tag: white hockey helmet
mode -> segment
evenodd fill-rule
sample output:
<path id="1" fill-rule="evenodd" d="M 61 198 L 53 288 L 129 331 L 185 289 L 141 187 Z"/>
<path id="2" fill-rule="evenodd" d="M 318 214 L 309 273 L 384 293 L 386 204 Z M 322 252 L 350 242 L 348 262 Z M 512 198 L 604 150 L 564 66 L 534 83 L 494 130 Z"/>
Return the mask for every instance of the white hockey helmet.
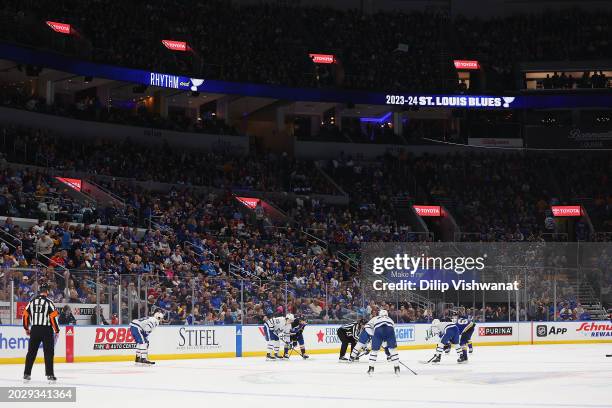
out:
<path id="1" fill-rule="evenodd" d="M 442 330 L 442 324 L 440 320 L 438 319 L 434 319 L 433 321 L 432 319 L 431 325 L 432 333 L 436 334 L 441 332 Z"/>
<path id="2" fill-rule="evenodd" d="M 158 311 L 154 313 L 153 318 L 154 316 L 157 320 L 161 322 L 163 320 L 164 316 L 164 314 L 160 311 Z"/>
<path id="3" fill-rule="evenodd" d="M 381 309 L 378 314 L 378 316 L 387 316 L 388 318 L 388 311 L 384 309 Z"/>
<path id="4" fill-rule="evenodd" d="M 289 312 L 286 316 L 286 319 L 290 321 L 294 321 L 295 319 L 294 315 L 290 313 Z"/>

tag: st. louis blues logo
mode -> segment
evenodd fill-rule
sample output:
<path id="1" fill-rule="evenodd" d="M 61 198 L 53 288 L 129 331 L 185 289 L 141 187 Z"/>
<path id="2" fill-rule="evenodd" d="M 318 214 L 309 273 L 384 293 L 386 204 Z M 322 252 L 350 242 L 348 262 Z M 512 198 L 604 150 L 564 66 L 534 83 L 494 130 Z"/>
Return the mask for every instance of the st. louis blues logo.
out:
<path id="1" fill-rule="evenodd" d="M 504 108 L 508 108 L 513 101 L 514 103 L 515 97 L 504 97 L 502 98 L 504 102 L 503 106 Z"/>
<path id="2" fill-rule="evenodd" d="M 190 78 L 191 84 L 192 84 L 190 88 L 192 92 L 193 90 L 195 93 L 198 89 L 198 87 L 204 83 L 204 79 L 202 79 Z"/>

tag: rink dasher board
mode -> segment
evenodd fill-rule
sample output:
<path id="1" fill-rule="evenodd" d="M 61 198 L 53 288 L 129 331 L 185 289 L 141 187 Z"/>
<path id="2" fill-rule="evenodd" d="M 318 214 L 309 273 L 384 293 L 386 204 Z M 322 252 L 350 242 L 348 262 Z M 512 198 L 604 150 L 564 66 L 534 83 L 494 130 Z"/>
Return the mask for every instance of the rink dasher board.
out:
<path id="1" fill-rule="evenodd" d="M 266 342 L 262 325 L 232 325 L 228 326 L 160 326 L 149 337 L 151 358 L 161 360 L 264 356 L 266 351 Z M 472 339 L 475 346 L 612 343 L 612 324 L 608 321 L 590 321 L 584 322 L 501 322 L 478 323 Z M 56 340 L 55 362 L 131 361 L 135 354 L 135 345 L 127 326 L 62 326 Z M 23 363 L 29 340 L 21 326 L 0 326 L 0 364 Z M 340 345 L 336 332 L 339 325 L 307 325 L 304 331 L 305 348 L 309 354 L 338 353 Z M 438 338 L 427 338 L 426 334 L 429 324 L 396 324 L 396 334 L 399 350 L 434 349 Z M 42 352 L 40 348 L 37 361 L 42 362 Z"/>

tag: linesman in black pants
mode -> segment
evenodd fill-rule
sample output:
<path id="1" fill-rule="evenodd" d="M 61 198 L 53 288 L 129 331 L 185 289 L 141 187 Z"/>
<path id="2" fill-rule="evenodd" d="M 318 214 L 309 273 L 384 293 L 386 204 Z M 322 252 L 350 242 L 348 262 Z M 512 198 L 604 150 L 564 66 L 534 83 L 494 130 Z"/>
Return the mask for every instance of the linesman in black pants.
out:
<path id="1" fill-rule="evenodd" d="M 50 383 L 54 383 L 57 380 L 54 374 L 53 360 L 54 356 L 54 336 L 59 333 L 59 329 L 57 318 L 59 314 L 53 302 L 47 298 L 49 288 L 46 283 L 40 284 L 39 294 L 30 301 L 24 311 L 23 316 L 23 325 L 27 335 L 30 336 L 29 346 L 25 364 L 24 375 L 24 382 L 30 381 L 32 368 L 41 342 L 43 346 L 45 365 L 45 373 Z"/>
<path id="2" fill-rule="evenodd" d="M 346 324 L 337 329 L 337 333 L 338 337 L 341 342 L 341 347 L 340 352 L 339 361 L 349 361 L 345 356 L 349 343 L 351 346 L 351 352 L 357 343 L 361 332 L 365 323 L 364 319 L 361 319 L 352 323 Z"/>

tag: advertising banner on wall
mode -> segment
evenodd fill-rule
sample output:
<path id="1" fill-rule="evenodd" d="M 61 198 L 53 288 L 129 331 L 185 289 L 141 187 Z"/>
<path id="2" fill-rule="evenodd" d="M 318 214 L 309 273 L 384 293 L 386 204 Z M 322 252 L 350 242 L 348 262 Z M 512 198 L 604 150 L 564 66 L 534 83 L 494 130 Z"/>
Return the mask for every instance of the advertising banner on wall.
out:
<path id="1" fill-rule="evenodd" d="M 26 334 L 22 326 L 16 326 L 0 325 L 0 363 L 22 363 L 25 359 L 26 354 L 28 350 L 30 338 Z M 55 339 L 55 362 L 63 362 L 66 350 L 65 336 L 66 328 L 61 326 L 59 335 Z M 42 361 L 43 353 L 41 344 L 37 358 L 37 361 Z"/>
<path id="2" fill-rule="evenodd" d="M 80 192 L 82 189 L 82 181 L 81 179 L 62 177 L 55 177 L 55 179 L 67 185 L 75 190 Z"/>
<path id="3" fill-rule="evenodd" d="M 188 359 L 243 356 L 264 356 L 266 352 L 266 343 L 263 326 L 250 325 L 246 326 L 160 326 L 149 337 L 150 344 L 149 353 L 152 359 Z M 475 346 L 502 346 L 536 344 L 553 344 L 612 343 L 612 323 L 605 321 L 573 321 L 569 322 L 497 322 L 477 323 L 471 340 Z M 65 326 L 56 339 L 55 352 L 56 362 L 117 361 L 134 359 L 136 345 L 128 326 Z M 29 344 L 29 338 L 21 326 L 0 326 L 0 363 L 23 363 Z M 429 324 L 416 323 L 412 324 L 395 324 L 395 332 L 399 350 L 433 349 L 439 341 L 439 337 L 428 334 Z M 307 325 L 304 334 L 305 346 L 308 354 L 329 353 L 338 353 L 341 344 L 336 333 L 339 325 Z M 42 348 L 37 361 L 42 361 Z"/>
<path id="4" fill-rule="evenodd" d="M 304 339 L 307 352 L 315 354 L 320 353 L 333 353 L 339 351 L 341 343 L 337 335 L 337 330 L 341 325 L 307 325 L 304 331 Z M 438 339 L 428 339 L 426 335 L 429 325 L 425 324 L 396 324 L 395 329 L 397 342 L 400 349 L 434 347 Z M 266 344 L 263 326 L 243 326 L 242 356 L 255 356 L 264 355 L 266 350 Z"/>
<path id="5" fill-rule="evenodd" d="M 506 147 L 510 148 L 513 147 L 515 148 L 523 146 L 523 140 L 520 138 L 468 138 L 468 143 L 470 146 L 481 147 Z"/>
<path id="6" fill-rule="evenodd" d="M 531 126 L 525 126 L 525 142 L 527 147 L 532 148 L 547 148 L 570 149 L 601 149 L 612 148 L 612 132 L 608 131 L 602 131 L 596 132 L 569 126 L 561 127 Z"/>
<path id="7" fill-rule="evenodd" d="M 612 342 L 612 323 L 601 321 L 585 321 L 581 322 L 533 322 L 533 344 L 558 343 L 578 343 L 587 342 L 608 341 Z"/>
<path id="8" fill-rule="evenodd" d="M 66 305 L 70 306 L 72 312 L 75 319 L 79 325 L 92 325 L 92 316 L 94 315 L 95 311 L 96 304 L 67 303 L 56 303 L 57 310 L 61 312 L 62 308 Z M 99 305 L 102 310 L 103 315 L 105 319 L 110 320 L 110 310 L 108 304 L 101 304 Z"/>
<path id="9" fill-rule="evenodd" d="M 418 205 L 413 205 L 413 208 L 416 214 L 422 217 L 438 217 L 442 216 L 442 213 L 441 206 Z"/>
<path id="10" fill-rule="evenodd" d="M 558 217 L 578 217 L 582 216 L 582 211 L 580 205 L 575 205 L 571 206 L 551 206 L 553 216 Z"/>
<path id="11" fill-rule="evenodd" d="M 162 40 L 162 44 L 168 49 L 174 51 L 180 51 L 184 52 L 188 50 L 189 48 L 186 42 L 182 41 L 168 40 Z"/>
<path id="12" fill-rule="evenodd" d="M 236 351 L 235 326 L 159 326 L 149 337 L 149 354 L 157 358 L 194 358 L 217 357 L 234 357 Z M 89 327 L 75 327 L 75 361 L 97 361 L 112 360 L 125 355 L 126 359 L 133 358 L 136 345 L 128 326 L 91 326 Z"/>
<path id="13" fill-rule="evenodd" d="M 75 319 L 77 324 L 86 325 L 92 324 L 92 317 L 94 314 L 96 304 L 74 303 L 54 303 L 60 314 L 65 305 L 69 306 Z M 16 302 L 15 313 L 15 319 L 19 320 L 22 319 L 23 313 L 27 305 L 27 302 Z M 99 304 L 100 307 L 105 318 L 109 320 L 110 316 L 109 313 L 110 309 L 108 304 Z"/>
<path id="14" fill-rule="evenodd" d="M 309 353 L 326 352 L 331 352 L 340 348 L 340 342 L 337 336 L 336 332 L 340 325 L 307 325 L 303 333 L 306 349 Z M 267 343 L 265 339 L 265 334 L 263 326 L 250 326 L 242 326 L 242 355 L 246 356 L 265 355 Z"/>
<path id="15" fill-rule="evenodd" d="M 313 63 L 320 64 L 332 64 L 336 61 L 334 55 L 328 54 L 322 54 L 310 53 L 309 56 Z"/>
<path id="16" fill-rule="evenodd" d="M 479 61 L 475 60 L 454 60 L 453 62 L 456 69 L 459 70 L 479 70 L 480 66 Z"/>
<path id="17" fill-rule="evenodd" d="M 71 25 L 66 23 L 57 22 L 51 21 L 46 21 L 46 24 L 54 31 L 61 34 L 65 34 L 67 35 L 71 34 Z"/>
<path id="18" fill-rule="evenodd" d="M 294 88 L 282 86 L 248 83 L 229 82 L 211 79 L 196 78 L 168 73 L 153 72 L 76 60 L 57 54 L 41 51 L 36 51 L 21 47 L 7 44 L 0 44 L 0 56 L 5 59 L 24 64 L 32 64 L 78 75 L 98 77 L 119 81 L 180 90 L 280 99 L 285 100 L 387 105 L 411 107 L 484 109 L 524 109 L 561 107 L 565 108 L 584 107 L 612 107 L 612 95 L 604 93 L 598 94 L 579 94 L 575 93 L 556 95 L 455 95 L 408 93 L 394 94 L 325 88 Z M 330 55 L 318 60 L 330 62 Z"/>

